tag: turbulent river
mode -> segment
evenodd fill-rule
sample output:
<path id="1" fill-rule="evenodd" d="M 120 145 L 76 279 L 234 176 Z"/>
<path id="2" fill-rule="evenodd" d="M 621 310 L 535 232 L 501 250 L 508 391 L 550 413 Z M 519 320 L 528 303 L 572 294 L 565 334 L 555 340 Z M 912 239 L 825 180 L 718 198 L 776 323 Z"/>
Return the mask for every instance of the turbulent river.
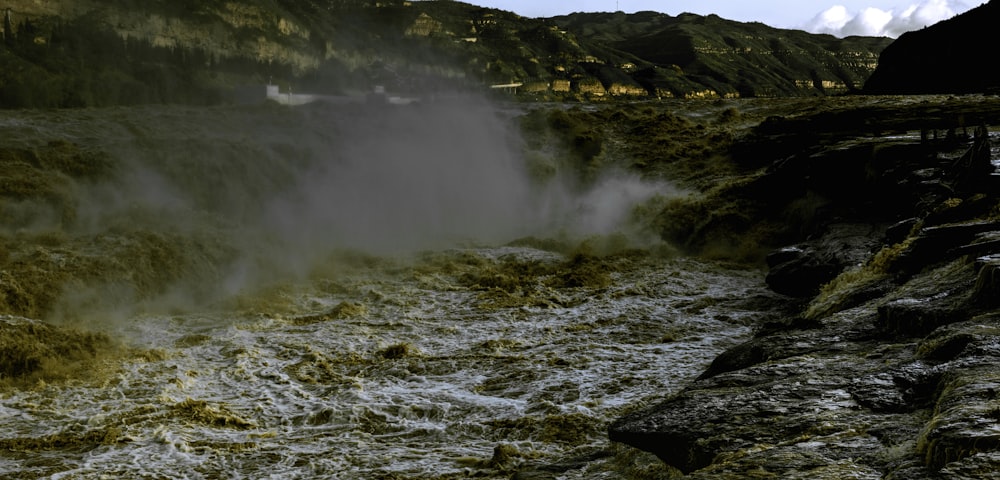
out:
<path id="1" fill-rule="evenodd" d="M 631 176 L 610 168 L 588 183 L 561 176 L 559 164 L 543 179 L 524 165 L 504 116 L 482 105 L 343 111 L 322 107 L 151 108 L 5 114 L 0 121 L 5 149 L 53 153 L 68 141 L 110 165 L 93 175 L 55 175 L 59 197 L 29 195 L 2 203 L 8 265 L 25 258 L 33 270 L 63 275 L 66 286 L 40 315 L 48 325 L 113 337 L 124 353 L 99 357 L 84 374 L 0 390 L 0 478 L 327 478 L 358 479 L 509 478 L 516 470 L 544 472 L 543 478 L 646 478 L 667 473 L 655 459 L 607 441 L 606 425 L 624 413 L 682 387 L 725 348 L 746 337 L 759 312 L 753 300 L 764 290 L 762 271 L 685 257 L 635 227 L 634 211 L 678 192 L 665 181 Z M 37 321 L 10 314 L 0 317 L 0 329 L 34 325 Z"/>

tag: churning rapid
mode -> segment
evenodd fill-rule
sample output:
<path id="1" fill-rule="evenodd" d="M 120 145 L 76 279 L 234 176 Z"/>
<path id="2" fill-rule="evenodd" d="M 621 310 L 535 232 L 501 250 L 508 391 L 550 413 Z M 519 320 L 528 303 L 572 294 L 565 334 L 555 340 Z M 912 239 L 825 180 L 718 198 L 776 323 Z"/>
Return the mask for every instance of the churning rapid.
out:
<path id="1" fill-rule="evenodd" d="M 753 299 L 763 289 L 761 272 L 681 256 L 650 230 L 643 214 L 684 193 L 664 180 L 641 178 L 609 159 L 594 172 L 560 159 L 559 148 L 527 149 L 513 124 L 523 112 L 469 100 L 410 106 L 323 105 L 204 108 L 169 107 L 6 113 L 0 118 L 0 158 L 6 180 L 0 200 L 2 247 L 0 345 L 9 356 L 0 367 L 0 478 L 509 478 L 514 471 L 543 471 L 555 478 L 646 478 L 667 471 L 656 459 L 606 441 L 606 426 L 613 418 L 680 387 L 724 348 L 746 335 L 756 316 Z"/>

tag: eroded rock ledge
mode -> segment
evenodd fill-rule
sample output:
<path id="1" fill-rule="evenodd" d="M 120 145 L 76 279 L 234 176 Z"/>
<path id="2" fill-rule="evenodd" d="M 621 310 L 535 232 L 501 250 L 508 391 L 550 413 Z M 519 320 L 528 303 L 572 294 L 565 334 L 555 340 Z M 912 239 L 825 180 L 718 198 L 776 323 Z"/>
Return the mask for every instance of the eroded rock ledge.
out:
<path id="1" fill-rule="evenodd" d="M 760 326 L 752 339 L 721 354 L 699 378 L 663 402 L 620 419 L 609 428 L 610 439 L 649 451 L 691 478 L 890 478 L 907 479 L 994 478 L 1000 470 L 1000 301 L 1000 213 L 990 165 L 988 134 L 981 128 L 963 156 L 943 157 L 920 174 L 905 165 L 913 159 L 902 155 L 878 169 L 884 174 L 910 179 L 905 188 L 914 208 L 896 211 L 898 224 L 887 221 L 891 216 L 867 217 L 862 209 L 841 209 L 810 239 L 771 254 L 768 282 L 774 290 L 810 301 L 800 314 L 782 322 Z M 843 151 L 810 154 L 812 165 L 843 155 Z M 865 185 L 840 184 L 839 188 L 861 192 Z"/>

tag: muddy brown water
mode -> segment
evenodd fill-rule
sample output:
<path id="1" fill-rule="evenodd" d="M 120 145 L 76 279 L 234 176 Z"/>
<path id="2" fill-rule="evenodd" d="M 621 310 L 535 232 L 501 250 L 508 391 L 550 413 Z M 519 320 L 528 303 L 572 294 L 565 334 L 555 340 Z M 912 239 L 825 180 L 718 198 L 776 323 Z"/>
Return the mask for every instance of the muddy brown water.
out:
<path id="1" fill-rule="evenodd" d="M 685 385 L 723 349 L 746 337 L 760 314 L 747 300 L 764 292 L 763 272 L 755 268 L 684 257 L 646 230 L 634 212 L 653 211 L 668 198 L 689 194 L 668 181 L 624 172 L 610 158 L 596 181 L 583 184 L 554 160 L 545 178 L 534 178 L 505 115 L 483 104 L 369 110 L 365 107 L 145 107 L 98 110 L 5 112 L 0 116 L 0 160 L 10 181 L 0 189 L 3 329 L 5 360 L 0 398 L 0 478 L 503 478 L 534 465 L 564 465 L 558 478 L 647 478 L 670 473 L 655 459 L 607 441 L 606 425 L 619 416 Z"/>

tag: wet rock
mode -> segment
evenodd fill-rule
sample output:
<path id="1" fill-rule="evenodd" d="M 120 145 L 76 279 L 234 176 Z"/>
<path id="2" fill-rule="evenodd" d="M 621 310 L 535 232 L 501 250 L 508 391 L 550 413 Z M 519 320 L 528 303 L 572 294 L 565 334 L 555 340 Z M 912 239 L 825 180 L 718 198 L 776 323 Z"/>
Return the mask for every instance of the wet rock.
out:
<path id="1" fill-rule="evenodd" d="M 950 253 L 956 256 L 980 256 L 987 257 L 995 253 L 1000 253 L 1000 232 L 987 232 L 976 236 L 972 243 L 953 249 Z"/>
<path id="2" fill-rule="evenodd" d="M 877 324 L 880 329 L 895 334 L 914 336 L 922 336 L 941 326 L 964 318 L 961 310 L 957 311 L 951 308 L 953 302 L 945 302 L 938 298 L 905 298 L 892 301 L 878 307 L 878 317 Z"/>
<path id="3" fill-rule="evenodd" d="M 977 274 L 974 290 L 974 296 L 978 303 L 985 307 L 997 307 L 1000 303 L 1000 254 L 996 254 L 978 258 L 975 263 Z"/>
<path id="4" fill-rule="evenodd" d="M 723 374 L 696 382 L 688 389 L 662 403 L 647 410 L 625 417 L 611 426 L 611 440 L 622 441 L 652 452 L 669 464 L 688 473 L 712 466 L 722 456 L 758 457 L 752 462 L 767 465 L 770 471 L 785 471 L 806 467 L 792 463 L 780 465 L 757 455 L 766 449 L 771 455 L 776 447 L 808 442 L 811 437 L 842 433 L 854 427 L 834 426 L 826 422 L 837 417 L 836 412 L 858 409 L 857 404 L 839 382 L 837 373 L 826 373 L 832 364 L 848 359 L 839 355 L 823 358 L 810 355 L 803 355 Z M 832 463 L 826 452 L 805 463 L 825 465 Z M 853 453 L 841 452 L 836 457 L 846 458 Z M 805 453 L 791 448 L 788 455 Z M 863 443 L 876 441 L 862 437 Z"/>
<path id="5" fill-rule="evenodd" d="M 808 442 L 810 437 L 833 435 L 857 436 L 841 429 L 852 430 L 854 426 L 830 426 L 827 421 L 838 419 L 844 412 L 858 413 L 860 406 L 848 390 L 848 377 L 856 378 L 858 366 L 870 372 L 879 369 L 888 356 L 867 357 L 865 352 L 875 349 L 873 340 L 850 342 L 844 332 L 863 329 L 871 316 L 845 315 L 821 325 L 809 324 L 809 328 L 768 331 L 744 344 L 722 354 L 704 374 L 688 388 L 659 404 L 621 419 L 613 424 L 609 431 L 611 438 L 652 452 L 669 464 L 685 472 L 716 472 L 719 455 L 740 456 L 742 462 L 748 462 L 773 472 L 786 472 L 816 462 L 818 457 L 798 457 L 791 445 Z M 792 456 L 805 463 L 796 468 L 794 461 L 781 467 L 771 462 Z M 856 454 L 844 451 L 819 463 L 827 465 Z M 866 436 L 859 436 L 860 443 L 877 442 Z M 772 449 L 779 447 L 787 449 L 783 454 Z"/>
<path id="6" fill-rule="evenodd" d="M 995 465 L 1000 417 L 996 391 L 1000 392 L 1000 374 L 987 373 L 987 364 L 995 367 L 1000 345 L 1000 314 L 977 315 L 971 289 L 975 276 L 971 262 L 957 261 L 925 270 L 893 286 L 881 296 L 817 319 L 761 329 L 754 338 L 721 354 L 694 383 L 660 403 L 620 419 L 609 427 L 610 438 L 651 452 L 693 478 L 747 478 L 751 473 L 762 477 L 823 479 L 872 478 L 940 479 L 943 471 L 982 472 Z M 899 320 L 895 328 L 888 328 L 886 317 Z M 916 331 L 925 329 L 931 333 L 921 341 Z"/>
<path id="7" fill-rule="evenodd" d="M 891 413 L 907 413 L 929 407 L 940 376 L 934 366 L 921 361 L 917 361 L 902 365 L 894 366 L 886 370 L 864 376 L 852 383 L 849 389 L 854 399 L 862 406 L 876 412 Z"/>
<path id="8" fill-rule="evenodd" d="M 948 361 L 937 368 L 942 372 L 942 379 L 938 385 L 937 402 L 934 407 L 934 415 L 927 424 L 919 438 L 918 449 L 928 467 L 940 470 L 945 478 L 986 478 L 983 472 L 996 472 L 1000 464 L 1000 371 L 995 367 L 1000 360 L 1000 315 L 995 312 L 971 318 L 967 321 L 951 325 L 936 331 L 922 342 L 918 351 L 925 357 Z"/>
<path id="9" fill-rule="evenodd" d="M 977 236 L 987 232 L 995 232 L 1000 231 L 1000 223 L 992 221 L 976 220 L 923 228 L 912 242 L 907 250 L 901 254 L 894 264 L 896 269 L 905 273 L 911 273 L 926 266 L 952 260 L 963 255 L 964 250 L 960 248 L 970 244 L 976 240 Z"/>
<path id="10" fill-rule="evenodd" d="M 796 336 L 774 335 L 763 337 L 755 338 L 726 350 L 713 360 L 709 367 L 698 377 L 699 380 L 713 377 L 720 374 L 744 369 L 764 362 L 808 353 L 819 348 L 816 343 L 808 339 Z"/>
<path id="11" fill-rule="evenodd" d="M 735 480 L 749 478 L 816 479 L 877 479 L 882 478 L 878 470 L 863 463 L 863 459 L 856 459 L 845 456 L 863 444 L 876 449 L 878 445 L 877 439 L 859 432 L 847 432 L 826 436 L 820 436 L 804 438 L 761 451 L 738 452 L 731 455 L 724 455 L 725 463 L 718 463 L 685 477 L 686 480 L 717 480 L 722 479 Z"/>
<path id="12" fill-rule="evenodd" d="M 782 248 L 768 256 L 767 261 L 770 268 L 766 280 L 769 287 L 776 292 L 795 297 L 808 297 L 817 293 L 821 285 L 833 279 L 841 270 L 843 266 L 826 252 L 820 252 L 808 246 L 802 245 Z"/>
<path id="13" fill-rule="evenodd" d="M 593 461 L 611 456 L 611 452 L 604 450 L 597 450 L 548 464 L 530 464 L 522 467 L 512 476 L 512 480 L 555 480 L 562 477 L 566 472 L 583 468 Z"/>
<path id="14" fill-rule="evenodd" d="M 1000 358 L 1000 314 L 992 313 L 974 317 L 968 320 L 945 326 L 936 330 L 921 341 L 918 347 L 917 353 L 920 358 L 942 361 L 949 361 L 972 356 L 990 356 Z"/>
<path id="15" fill-rule="evenodd" d="M 933 469 L 939 469 L 950 463 L 959 461 L 982 452 L 996 453 L 1000 448 L 1000 375 L 996 368 L 996 358 L 979 357 L 969 363 L 951 368 L 941 386 L 942 390 L 935 408 L 935 414 L 919 439 L 918 452 L 925 456 L 927 466 Z"/>
<path id="16" fill-rule="evenodd" d="M 925 274 L 914 278 L 904 284 L 897 290 L 883 297 L 877 307 L 876 327 L 887 335 L 903 337 L 921 337 L 944 325 L 965 320 L 970 316 L 974 308 L 973 301 L 975 277 L 972 264 L 959 260 L 935 268 L 929 268 Z"/>
<path id="17" fill-rule="evenodd" d="M 1000 452 L 990 451 L 992 452 L 979 452 L 963 458 L 959 461 L 953 462 L 943 467 L 938 473 L 940 478 L 949 479 L 993 479 L 997 478 L 997 472 L 1000 471 Z"/>
<path id="18" fill-rule="evenodd" d="M 890 245 L 901 243 L 907 238 L 912 230 L 920 223 L 920 219 L 916 217 L 910 217 L 910 218 L 897 222 L 886 229 L 885 238 L 886 243 Z"/>
<path id="19" fill-rule="evenodd" d="M 959 224 L 967 222 L 971 219 L 988 217 L 990 211 L 996 204 L 996 199 L 984 194 L 974 194 L 964 198 L 957 197 L 950 187 L 945 187 L 948 188 L 947 196 L 942 195 L 940 200 L 930 195 L 925 195 L 922 200 L 931 207 L 925 209 L 926 213 L 923 218 L 923 226 L 928 227 L 952 224 Z"/>
<path id="20" fill-rule="evenodd" d="M 771 253 L 767 258 L 769 271 L 765 279 L 769 287 L 776 292 L 795 297 L 806 297 L 815 295 L 824 284 L 832 280 L 847 267 L 859 265 L 880 245 L 882 229 L 877 226 L 862 224 L 838 224 L 827 227 L 825 234 L 815 240 L 797 245 L 783 248 Z"/>

